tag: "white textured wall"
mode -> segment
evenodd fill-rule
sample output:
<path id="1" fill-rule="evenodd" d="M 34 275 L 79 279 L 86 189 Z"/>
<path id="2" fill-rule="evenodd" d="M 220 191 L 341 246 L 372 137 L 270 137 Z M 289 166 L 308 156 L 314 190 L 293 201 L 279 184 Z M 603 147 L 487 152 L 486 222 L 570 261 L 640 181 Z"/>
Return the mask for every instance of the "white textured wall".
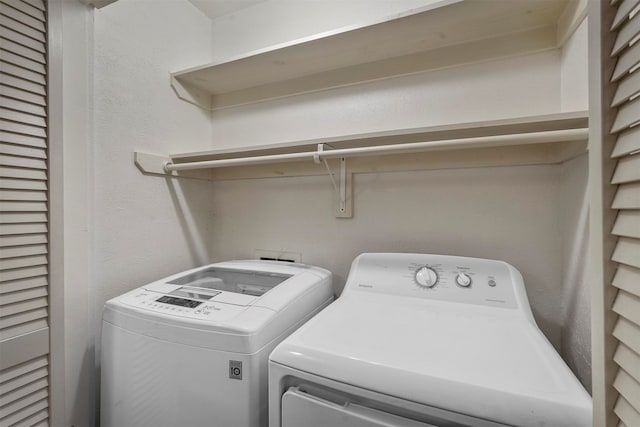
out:
<path id="1" fill-rule="evenodd" d="M 588 19 L 585 19 L 567 41 L 561 50 L 561 111 L 576 111 L 588 109 L 588 45 L 587 41 L 588 31 Z"/>
<path id="2" fill-rule="evenodd" d="M 552 51 L 533 55 L 418 74 L 298 96 L 217 111 L 213 113 L 213 138 L 215 147 L 256 145 L 393 129 L 460 123 L 558 112 L 560 99 L 559 52 Z"/>
<path id="3" fill-rule="evenodd" d="M 132 161 L 134 150 L 163 154 L 179 151 L 201 150 L 210 147 L 211 127 L 209 114 L 176 98 L 169 83 L 169 72 L 209 61 L 211 49 L 210 36 L 211 22 L 185 0 L 157 1 L 121 0 L 95 12 L 94 130 L 95 136 L 93 165 L 94 205 L 91 297 L 92 329 L 98 339 L 102 306 L 106 300 L 150 281 L 209 261 L 211 239 L 211 184 L 203 181 L 165 179 L 141 174 Z"/>
<path id="4" fill-rule="evenodd" d="M 558 166 L 528 166 L 524 167 L 478 168 L 354 175 L 354 219 L 335 219 L 332 209 L 333 189 L 328 177 L 286 178 L 216 182 L 213 189 L 214 205 L 213 233 L 215 237 L 213 254 L 215 258 L 242 258 L 254 256 L 254 249 L 267 249 L 302 253 L 302 262 L 319 265 L 335 273 L 336 290 L 341 291 L 352 260 L 361 252 L 376 251 L 437 253 L 501 259 L 511 263 L 522 272 L 537 321 L 555 346 L 560 347 L 560 299 L 562 259 L 560 249 L 560 191 Z"/>
<path id="5" fill-rule="evenodd" d="M 563 246 L 562 343 L 562 355 L 583 383 L 587 389 L 591 391 L 591 345 L 590 290 L 586 278 L 586 264 L 588 240 L 588 214 L 587 191 L 588 161 L 586 154 L 563 165 L 561 182 L 563 186 L 562 211 Z M 564 46 L 561 53 L 561 83 L 562 93 L 561 102 L 563 111 L 588 110 L 588 56 L 587 41 L 588 21 L 585 19 Z"/>
<path id="6" fill-rule="evenodd" d="M 562 304 L 562 354 L 569 365 L 577 374 L 587 389 L 591 391 L 591 341 L 590 290 L 586 275 L 589 236 L 588 229 L 588 195 L 587 188 L 588 160 L 586 154 L 566 163 L 561 168 L 562 197 L 560 206 L 561 210 L 563 254 L 563 268 L 562 273 L 563 281 Z"/>
<path id="7" fill-rule="evenodd" d="M 524 274 L 537 318 L 544 331 L 558 349 L 561 344 L 561 250 L 558 202 L 560 184 L 557 167 L 498 168 L 359 175 L 354 180 L 355 203 L 353 219 L 335 219 L 331 210 L 332 187 L 327 177 L 279 179 L 216 183 L 214 187 L 213 258 L 252 257 L 256 248 L 301 252 L 303 261 L 328 268 L 337 275 L 337 291 L 341 288 L 351 260 L 363 251 L 410 251 L 444 253 L 503 259 L 516 265 Z M 560 51 L 550 52 L 452 68 L 217 111 L 213 113 L 213 147 L 244 146 L 372 131 L 496 119 L 558 112 L 560 107 Z M 291 40 L 306 35 L 295 20 L 282 20 L 290 6 L 295 12 L 299 7 L 285 0 L 274 2 L 275 15 L 266 11 L 271 1 L 242 10 L 223 20 L 214 20 L 214 52 L 224 51 L 223 42 L 233 40 L 248 51 L 265 46 L 265 41 L 282 42 L 289 30 Z M 361 16 L 344 8 L 338 26 L 360 23 Z M 257 11 L 262 11 L 264 32 L 253 31 Z M 327 30 L 332 20 L 319 18 L 314 29 Z M 400 11 L 403 2 L 388 2 L 381 13 L 390 14 L 390 4 Z M 335 13 L 340 2 L 329 2 L 328 11 Z M 315 9 L 314 16 L 327 16 Z"/>

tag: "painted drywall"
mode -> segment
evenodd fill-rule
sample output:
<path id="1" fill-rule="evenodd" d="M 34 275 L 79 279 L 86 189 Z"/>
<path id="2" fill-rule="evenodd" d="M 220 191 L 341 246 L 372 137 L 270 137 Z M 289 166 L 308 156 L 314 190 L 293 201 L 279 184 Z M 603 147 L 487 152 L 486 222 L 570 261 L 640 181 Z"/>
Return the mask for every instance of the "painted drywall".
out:
<path id="1" fill-rule="evenodd" d="M 214 148 L 257 145 L 394 129 L 459 123 L 552 113 L 558 111 L 560 100 L 559 54 L 556 50 L 537 54 L 395 78 L 245 106 L 216 111 L 212 115 Z"/>
<path id="2" fill-rule="evenodd" d="M 525 278 L 528 292 L 538 322 L 554 345 L 560 346 L 560 297 L 562 258 L 559 251 L 560 209 L 558 203 L 560 195 L 559 175 L 557 166 L 518 167 L 458 169 L 377 174 L 359 174 L 354 176 L 354 219 L 336 219 L 332 210 L 333 189 L 328 177 L 286 178 L 216 182 L 213 189 L 214 201 L 213 233 L 216 237 L 213 248 L 214 258 L 242 258 L 254 256 L 255 248 L 302 253 L 302 262 L 323 266 L 334 273 L 336 292 L 340 292 L 352 261 L 359 253 L 373 251 L 436 253 L 506 260 L 520 270 Z"/>
<path id="3" fill-rule="evenodd" d="M 570 243 L 580 236 L 580 230 L 566 226 L 584 211 L 575 191 L 584 185 L 583 166 L 578 160 L 567 165 L 472 169 L 359 175 L 354 178 L 355 203 L 353 220 L 335 219 L 331 211 L 332 188 L 328 178 L 317 177 L 216 183 L 214 187 L 213 252 L 214 259 L 252 257 L 257 249 L 301 252 L 303 261 L 327 267 L 336 274 L 336 291 L 340 290 L 352 259 L 362 251 L 412 251 L 445 253 L 503 259 L 514 264 L 523 273 L 536 318 L 543 331 L 588 387 L 589 379 L 584 323 L 590 318 L 583 302 L 572 308 L 573 293 L 585 294 L 566 267 L 576 258 Z M 586 24 L 582 24 L 563 49 L 413 75 L 213 112 L 213 148 L 256 145 L 400 128 L 476 121 L 586 109 L 586 68 L 580 68 L 586 57 Z M 337 2 L 330 2 L 325 16 L 321 7 L 308 16 L 309 30 L 286 14 L 298 7 L 287 1 L 266 2 L 214 21 L 213 34 L 214 58 L 220 59 L 362 21 L 358 14 L 336 13 Z M 564 334 L 578 333 L 563 343 Z M 400 12 L 401 2 L 394 2 L 395 12 Z M 338 23 L 330 15 L 340 15 Z"/>
<path id="4" fill-rule="evenodd" d="M 581 380 L 587 389 L 591 391 L 591 346 L 590 289 L 587 282 L 586 272 L 587 262 L 587 251 L 589 235 L 588 231 L 588 207 L 587 186 L 588 160 L 586 154 L 562 165 L 560 170 L 562 187 L 561 210 L 563 255 L 562 320 L 562 342 L 561 353 L 568 364 Z"/>
<path id="5" fill-rule="evenodd" d="M 591 320 L 590 291 L 586 278 L 588 233 L 587 218 L 588 214 L 587 191 L 588 164 L 586 154 L 563 165 L 561 171 L 562 192 L 564 196 L 561 200 L 562 205 L 563 259 L 562 312 L 562 340 L 561 353 L 563 357 L 587 389 L 591 391 Z M 561 111 L 588 110 L 588 55 L 587 42 L 588 20 L 585 19 L 567 41 L 561 50 L 560 74 L 561 78 Z"/>
<path id="6" fill-rule="evenodd" d="M 90 166 L 93 174 L 93 214 L 92 279 L 89 285 L 91 325 L 99 363 L 99 338 L 102 308 L 106 300 L 158 278 L 208 262 L 212 237 L 210 228 L 211 212 L 210 184 L 204 181 L 167 179 L 143 175 L 133 164 L 134 150 L 163 154 L 178 151 L 200 150 L 210 147 L 211 125 L 209 114 L 190 104 L 181 101 L 175 96 L 169 83 L 169 72 L 210 60 L 211 45 L 210 41 L 211 21 L 186 0 L 157 1 L 121 0 L 95 12 L 94 82 L 94 127 L 93 158 Z"/>
<path id="7" fill-rule="evenodd" d="M 588 19 L 585 19 L 567 41 L 561 50 L 561 66 L 560 70 L 561 80 L 561 111 L 576 111 L 588 109 L 588 45 L 587 41 L 588 31 Z"/>

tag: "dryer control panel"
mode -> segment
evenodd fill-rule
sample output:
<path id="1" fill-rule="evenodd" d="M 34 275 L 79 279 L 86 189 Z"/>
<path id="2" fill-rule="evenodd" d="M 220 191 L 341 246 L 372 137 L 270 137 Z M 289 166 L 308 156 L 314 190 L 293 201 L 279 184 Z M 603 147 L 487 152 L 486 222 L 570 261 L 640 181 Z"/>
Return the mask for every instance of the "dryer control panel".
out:
<path id="1" fill-rule="evenodd" d="M 518 308 L 518 300 L 526 302 L 527 300 L 520 273 L 507 263 L 501 261 L 462 257 L 424 254 L 406 254 L 373 253 L 360 255 L 354 262 L 345 288 L 345 292 L 356 291 L 378 293 L 426 299 L 508 308 Z"/>

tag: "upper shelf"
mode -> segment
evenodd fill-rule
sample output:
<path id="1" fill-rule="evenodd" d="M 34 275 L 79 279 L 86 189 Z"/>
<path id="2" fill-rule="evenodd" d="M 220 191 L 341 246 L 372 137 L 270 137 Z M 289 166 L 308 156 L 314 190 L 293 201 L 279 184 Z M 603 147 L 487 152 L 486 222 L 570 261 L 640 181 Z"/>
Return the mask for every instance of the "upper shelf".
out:
<path id="1" fill-rule="evenodd" d="M 554 48 L 561 42 L 576 20 L 576 10 L 582 2 L 578 0 L 436 0 L 428 6 L 375 22 L 341 29 L 266 48 L 227 60 L 172 73 L 172 85 L 181 98 L 207 109 L 218 109 L 358 83 L 473 62 Z"/>

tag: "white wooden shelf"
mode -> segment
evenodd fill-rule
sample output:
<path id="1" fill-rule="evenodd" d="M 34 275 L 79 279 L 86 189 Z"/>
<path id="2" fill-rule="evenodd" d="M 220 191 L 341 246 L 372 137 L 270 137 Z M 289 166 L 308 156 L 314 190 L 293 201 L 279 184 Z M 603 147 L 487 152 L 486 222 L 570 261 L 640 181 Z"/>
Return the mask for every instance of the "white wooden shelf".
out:
<path id="1" fill-rule="evenodd" d="M 211 180 L 225 180 L 324 175 L 329 174 L 336 189 L 335 212 L 338 217 L 352 217 L 352 174 L 357 173 L 437 169 L 561 163 L 586 152 L 588 133 L 588 111 L 441 126 L 405 129 L 352 135 L 243 148 L 172 154 L 168 156 L 138 152 L 134 153 L 134 163 L 145 174 L 166 175 Z"/>
<path id="2" fill-rule="evenodd" d="M 165 161 L 178 165 L 188 163 L 240 158 L 279 155 L 289 153 L 316 152 L 319 143 L 336 150 L 363 147 L 373 147 L 387 145 L 396 145 L 401 149 L 403 145 L 421 142 L 471 139 L 471 143 L 454 147 L 436 147 L 418 152 L 385 155 L 381 165 L 374 168 L 381 171 L 417 169 L 427 169 L 438 164 L 423 160 L 436 157 L 445 165 L 458 164 L 470 166 L 492 164 L 558 163 L 586 151 L 586 137 L 568 140 L 529 143 L 517 141 L 517 135 L 588 129 L 588 112 L 580 111 L 518 118 L 396 130 L 331 137 L 258 146 L 163 155 L 136 153 L 136 163 L 143 173 L 168 174 L 164 169 Z M 309 175 L 326 173 L 323 168 L 309 161 L 275 161 L 268 164 L 214 168 L 209 169 L 205 167 L 200 171 L 182 171 L 178 174 L 187 177 L 204 177 L 213 180 L 255 178 L 259 177 Z M 505 141 L 486 144 L 475 144 L 473 138 L 492 137 L 506 135 Z M 349 161 L 353 164 L 371 165 L 376 163 L 363 154 Z M 364 167 L 358 172 L 366 172 L 370 166 Z M 504 155 L 513 152 L 513 156 Z M 398 162 L 392 161 L 397 156 Z"/>
<path id="3" fill-rule="evenodd" d="M 341 29 L 266 48 L 227 60 L 172 73 L 171 82 L 177 94 L 183 99 L 207 109 L 224 108 L 402 75 L 554 48 L 558 46 L 578 21 L 576 9 L 580 0 L 439 0 L 428 6 L 386 19 Z"/>

